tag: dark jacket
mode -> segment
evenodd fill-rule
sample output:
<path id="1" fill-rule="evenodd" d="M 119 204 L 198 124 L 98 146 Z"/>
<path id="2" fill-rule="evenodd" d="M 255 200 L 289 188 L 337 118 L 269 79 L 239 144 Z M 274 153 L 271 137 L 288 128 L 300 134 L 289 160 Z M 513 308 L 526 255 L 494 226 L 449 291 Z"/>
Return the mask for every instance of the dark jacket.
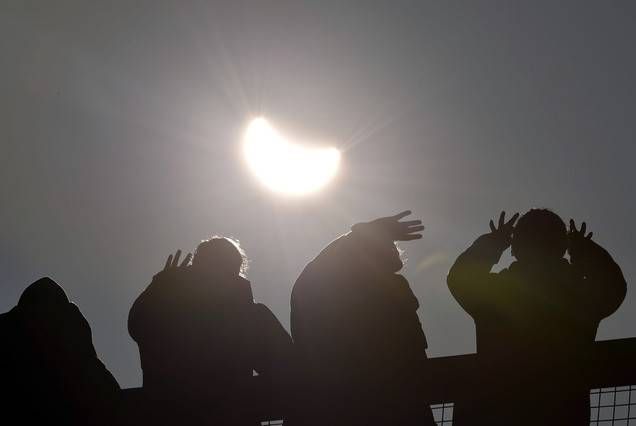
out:
<path id="1" fill-rule="evenodd" d="M 222 421 L 228 424 L 255 424 L 261 419 L 254 405 L 259 397 L 255 392 L 253 372 L 258 372 L 260 380 L 272 380 L 283 371 L 291 355 L 291 339 L 270 310 L 263 304 L 254 303 L 249 281 L 239 276 L 202 277 L 189 270 L 163 272 L 156 275 L 146 290 L 138 297 L 130 311 L 128 325 L 130 334 L 139 345 L 144 379 L 144 389 L 169 404 L 173 401 L 179 401 L 179 407 L 187 407 L 180 415 L 187 416 L 194 423 L 202 421 Z M 187 419 L 179 416 L 179 421 L 187 423 Z"/>
<path id="2" fill-rule="evenodd" d="M 515 261 L 500 273 L 491 273 L 491 269 L 499 260 L 503 250 L 493 235 L 487 234 L 477 239 L 474 244 L 459 257 L 449 272 L 447 281 L 452 294 L 475 321 L 478 355 L 482 362 L 480 391 L 475 395 L 470 424 L 565 424 L 578 424 L 589 420 L 589 389 L 586 382 L 587 361 L 600 321 L 615 311 L 625 296 L 626 284 L 619 267 L 605 250 L 591 240 L 586 240 L 584 248 L 580 253 L 571 253 L 571 261 L 558 259 L 538 265 L 530 265 Z M 462 417 L 462 406 L 456 406 L 456 417 Z"/>
<path id="3" fill-rule="evenodd" d="M 0 315 L 0 334 L 3 342 L 0 358 L 4 388 L 8 391 L 3 397 L 3 417 L 11 424 L 110 425 L 116 422 L 120 400 L 120 389 L 115 379 L 98 358 L 93 345 L 90 326 L 76 305 L 70 302 L 61 287 L 49 278 L 43 278 L 30 285 L 24 292 L 17 306 L 7 313 Z"/>
<path id="4" fill-rule="evenodd" d="M 426 370 L 426 339 L 416 312 L 419 305 L 405 277 L 383 269 L 365 240 L 355 232 L 340 237 L 329 245 L 312 261 L 308 264 L 294 285 L 291 302 L 291 326 L 302 378 L 299 423 L 304 425 L 333 424 L 359 425 L 372 423 L 383 424 L 432 424 L 432 415 L 422 395 L 422 383 Z"/>

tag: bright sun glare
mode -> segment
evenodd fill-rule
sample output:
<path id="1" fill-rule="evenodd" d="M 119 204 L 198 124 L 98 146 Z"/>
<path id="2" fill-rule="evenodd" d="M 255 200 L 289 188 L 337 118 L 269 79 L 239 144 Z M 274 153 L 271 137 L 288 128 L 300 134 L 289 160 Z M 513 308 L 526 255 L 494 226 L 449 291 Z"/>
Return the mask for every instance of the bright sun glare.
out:
<path id="1" fill-rule="evenodd" d="M 335 177 L 339 166 L 341 156 L 339 151 L 332 147 L 326 148 L 308 147 L 289 142 L 264 118 L 255 118 L 249 124 L 245 134 L 243 147 L 245 156 L 250 169 L 265 186 L 276 192 L 294 196 L 304 195 L 319 190 Z"/>

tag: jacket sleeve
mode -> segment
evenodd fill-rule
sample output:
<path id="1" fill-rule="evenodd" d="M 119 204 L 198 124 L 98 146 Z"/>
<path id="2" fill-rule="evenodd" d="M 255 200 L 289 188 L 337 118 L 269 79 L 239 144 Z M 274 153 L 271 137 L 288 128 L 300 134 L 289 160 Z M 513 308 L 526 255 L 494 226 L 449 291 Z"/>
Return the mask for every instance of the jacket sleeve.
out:
<path id="1" fill-rule="evenodd" d="M 373 238 L 362 224 L 355 224 L 351 231 L 341 236 L 329 244 L 306 266 L 296 282 L 292 291 L 291 306 L 291 329 L 294 342 L 299 353 L 310 358 L 330 359 L 332 357 L 339 357 L 341 353 L 355 351 L 360 345 L 360 341 L 368 341 L 368 334 L 377 335 L 371 324 L 375 324 L 379 317 L 371 308 L 374 301 L 369 299 L 368 291 L 360 291 L 365 287 L 362 283 L 374 278 L 368 274 L 379 253 L 385 253 L 383 245 L 392 247 L 394 243 L 390 240 Z M 310 335 L 311 344 L 306 347 L 304 339 Z"/>
<path id="2" fill-rule="evenodd" d="M 357 268 L 355 267 L 367 268 L 376 255 L 377 248 L 394 247 L 394 241 L 383 238 L 377 238 L 377 235 L 370 233 L 365 223 L 359 223 L 352 226 L 351 231 L 342 235 L 326 246 L 308 266 L 308 268 L 313 264 L 319 264 L 322 271 L 342 273 L 343 268 Z"/>
<path id="3" fill-rule="evenodd" d="M 174 286 L 174 281 L 177 277 L 172 273 L 162 272 L 154 276 L 150 284 L 138 297 L 133 304 L 129 312 L 128 321 L 128 330 L 130 335 L 137 343 L 146 338 L 161 326 L 160 323 L 166 315 L 166 311 L 170 304 L 171 294 L 170 294 Z"/>
<path id="4" fill-rule="evenodd" d="M 570 252 L 570 259 L 572 264 L 583 278 L 583 290 L 586 296 L 588 307 L 591 311 L 596 311 L 601 319 L 607 317 L 617 310 L 625 298 L 627 288 L 625 279 L 619 266 L 605 249 L 592 240 L 585 239 L 580 246 Z"/>
<path id="5" fill-rule="evenodd" d="M 254 338 L 257 343 L 256 351 L 257 355 L 255 370 L 260 374 L 275 374 L 279 373 L 283 370 L 290 360 L 292 355 L 292 343 L 291 338 L 280 322 L 267 306 L 257 302 L 254 306 L 254 316 L 252 326 L 256 332 Z"/>
<path id="6" fill-rule="evenodd" d="M 332 318 L 335 303 L 342 299 L 343 294 L 339 293 L 337 300 L 332 300 L 331 290 L 323 287 L 337 281 L 341 283 L 343 274 L 348 274 L 351 269 L 346 266 L 353 260 L 351 253 L 357 249 L 357 242 L 350 232 L 339 237 L 330 243 L 311 261 L 305 267 L 296 281 L 292 290 L 291 301 L 291 332 L 294 341 L 300 341 L 309 330 L 305 329 L 311 325 L 311 332 L 315 340 L 321 332 L 317 329 L 319 325 L 324 324 L 326 319 Z M 327 312 L 322 311 L 327 308 Z"/>
<path id="7" fill-rule="evenodd" d="M 396 275 L 396 285 L 400 295 L 401 302 L 399 305 L 398 315 L 403 318 L 399 323 L 404 324 L 399 328 L 404 329 L 412 350 L 422 358 L 426 359 L 426 353 L 425 351 L 428 347 L 426 337 L 417 313 L 419 307 L 419 303 L 408 282 L 402 275 Z"/>
<path id="8" fill-rule="evenodd" d="M 452 294 L 465 311 L 472 315 L 480 310 L 485 305 L 493 302 L 493 297 L 496 296 L 495 281 L 490 271 L 494 265 L 498 263 L 502 254 L 505 249 L 492 234 L 486 234 L 481 236 L 464 252 L 459 256 L 450 270 L 447 277 L 447 284 Z"/>

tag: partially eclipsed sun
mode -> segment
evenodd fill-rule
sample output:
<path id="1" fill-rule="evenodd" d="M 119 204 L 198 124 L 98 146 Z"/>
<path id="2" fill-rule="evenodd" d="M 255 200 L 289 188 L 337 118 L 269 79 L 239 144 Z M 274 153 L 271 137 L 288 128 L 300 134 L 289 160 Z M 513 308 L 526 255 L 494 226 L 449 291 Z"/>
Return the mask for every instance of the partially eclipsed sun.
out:
<path id="1" fill-rule="evenodd" d="M 334 178 L 338 169 L 341 155 L 337 149 L 332 147 L 327 148 L 309 147 L 288 142 L 265 118 L 256 118 L 249 123 L 244 138 L 244 153 L 249 167 L 256 176 L 265 186 L 274 191 L 285 194 L 298 196 L 314 192 L 322 188 Z"/>

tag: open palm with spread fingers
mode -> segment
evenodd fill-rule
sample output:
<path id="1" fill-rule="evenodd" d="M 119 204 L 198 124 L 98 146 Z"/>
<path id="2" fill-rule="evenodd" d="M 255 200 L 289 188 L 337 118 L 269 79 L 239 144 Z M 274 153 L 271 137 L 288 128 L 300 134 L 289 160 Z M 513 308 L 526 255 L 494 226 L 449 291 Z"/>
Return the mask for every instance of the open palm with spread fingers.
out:
<path id="1" fill-rule="evenodd" d="M 422 236 L 420 232 L 424 230 L 421 220 L 416 220 L 402 221 L 400 220 L 411 214 L 411 210 L 406 210 L 395 215 L 376 219 L 368 223 L 360 224 L 365 228 L 365 232 L 374 234 L 388 240 L 395 241 L 409 241 L 422 238 Z"/>
<path id="2" fill-rule="evenodd" d="M 574 239 L 589 239 L 593 236 L 593 232 L 589 232 L 586 236 L 586 222 L 582 222 L 579 230 L 578 231 L 575 223 L 573 219 L 570 219 L 569 224 L 569 229 L 568 236 L 571 240 Z"/>
<path id="3" fill-rule="evenodd" d="M 500 214 L 497 226 L 495 226 L 494 222 L 491 218 L 489 225 L 491 230 L 491 234 L 495 236 L 502 244 L 502 245 L 506 247 L 510 246 L 512 239 L 512 235 L 514 228 L 516 222 L 519 217 L 519 213 L 515 213 L 507 222 L 505 219 L 505 211 L 502 211 Z"/>
<path id="4" fill-rule="evenodd" d="M 192 254 L 188 253 L 180 265 L 179 261 L 182 251 L 178 249 L 174 255 L 170 254 L 167 259 L 164 268 L 161 272 L 175 271 L 180 270 L 184 270 L 189 264 L 192 258 Z"/>
<path id="5" fill-rule="evenodd" d="M 576 225 L 574 220 L 570 219 L 569 223 L 568 242 L 568 250 L 571 256 L 578 256 L 591 239 L 594 233 L 590 232 L 586 235 L 587 228 L 585 222 L 581 223 L 580 229 L 577 229 Z"/>

